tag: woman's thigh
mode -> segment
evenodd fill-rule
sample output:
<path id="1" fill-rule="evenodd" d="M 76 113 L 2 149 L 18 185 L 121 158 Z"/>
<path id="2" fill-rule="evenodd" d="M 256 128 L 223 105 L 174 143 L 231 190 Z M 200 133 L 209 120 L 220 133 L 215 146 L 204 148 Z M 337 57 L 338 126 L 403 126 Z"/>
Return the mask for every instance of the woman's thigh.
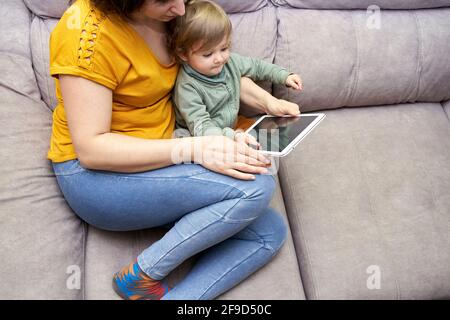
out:
<path id="1" fill-rule="evenodd" d="M 264 192 L 272 194 L 274 186 L 273 177 L 259 175 L 255 181 L 243 181 L 212 172 L 199 165 L 193 164 L 184 164 L 138 173 L 120 173 L 86 169 L 81 167 L 78 160 L 74 160 L 54 165 L 54 171 L 61 189 L 68 203 L 78 216 L 90 224 L 99 228 L 110 230 L 135 230 L 165 225 L 177 220 L 186 214 L 214 203 Z"/>

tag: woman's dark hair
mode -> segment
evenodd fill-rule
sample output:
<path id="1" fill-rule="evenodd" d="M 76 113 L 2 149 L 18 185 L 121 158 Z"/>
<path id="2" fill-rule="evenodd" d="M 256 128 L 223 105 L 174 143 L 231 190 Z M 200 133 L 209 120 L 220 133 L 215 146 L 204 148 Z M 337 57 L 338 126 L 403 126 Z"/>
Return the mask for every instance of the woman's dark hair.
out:
<path id="1" fill-rule="evenodd" d="M 121 18 L 129 18 L 131 13 L 135 11 L 140 9 L 147 0 L 89 0 L 92 5 L 106 15 L 114 14 Z M 153 0 L 153 2 L 160 3 L 166 3 L 171 0 Z"/>

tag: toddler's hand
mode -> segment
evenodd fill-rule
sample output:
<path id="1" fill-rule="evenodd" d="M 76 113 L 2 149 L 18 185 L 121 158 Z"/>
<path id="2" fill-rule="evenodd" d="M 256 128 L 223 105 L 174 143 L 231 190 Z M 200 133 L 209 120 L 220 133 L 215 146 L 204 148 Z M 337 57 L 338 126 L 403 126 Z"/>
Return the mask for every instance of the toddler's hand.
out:
<path id="1" fill-rule="evenodd" d="M 253 145 L 257 147 L 259 150 L 260 144 L 252 135 L 251 135 L 242 131 L 236 131 L 235 135 L 234 136 L 234 140 L 238 142 L 243 142 L 247 144 L 248 145 Z"/>
<path id="2" fill-rule="evenodd" d="M 286 86 L 291 87 L 297 90 L 303 90 L 302 81 L 299 75 L 295 74 L 290 74 L 286 80 Z"/>

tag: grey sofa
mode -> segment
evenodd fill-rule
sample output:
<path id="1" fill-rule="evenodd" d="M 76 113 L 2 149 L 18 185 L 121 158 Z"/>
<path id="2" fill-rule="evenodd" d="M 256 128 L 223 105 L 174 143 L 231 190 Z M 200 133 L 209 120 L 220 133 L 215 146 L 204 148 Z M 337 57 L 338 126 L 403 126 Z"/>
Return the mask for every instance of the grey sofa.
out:
<path id="1" fill-rule="evenodd" d="M 219 298 L 224 299 L 450 299 L 450 79 L 450 0 L 271 0 L 219 1 L 230 15 L 234 28 L 233 51 L 274 62 L 300 74 L 304 81 L 304 91 L 299 93 L 266 83 L 260 84 L 278 97 L 300 103 L 302 112 L 322 111 L 328 115 L 320 126 L 292 153 L 277 164 L 279 186 L 272 203 L 284 216 L 290 229 L 286 244 L 272 262 Z M 48 75 L 48 40 L 50 32 L 67 6 L 67 0 L 3 0 L 0 9 L 0 180 L 0 259 L 3 263 L 0 278 L 0 299 L 119 299 L 111 288 L 111 275 L 164 233 L 163 228 L 134 232 L 107 232 L 87 225 L 75 216 L 62 197 L 46 156 L 51 131 L 52 111 L 56 104 L 53 81 Z M 189 269 L 197 257 L 193 257 L 171 274 L 170 281 L 175 284 Z"/>

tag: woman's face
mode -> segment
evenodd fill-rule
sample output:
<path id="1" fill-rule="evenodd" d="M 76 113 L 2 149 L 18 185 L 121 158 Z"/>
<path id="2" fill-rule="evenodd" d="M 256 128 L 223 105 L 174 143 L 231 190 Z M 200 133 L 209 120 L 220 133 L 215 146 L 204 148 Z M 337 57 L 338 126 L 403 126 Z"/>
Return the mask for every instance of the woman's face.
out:
<path id="1" fill-rule="evenodd" d="M 185 14 L 185 0 L 170 0 L 164 3 L 158 2 L 154 0 L 146 0 L 144 4 L 139 11 L 142 14 L 148 18 L 160 21 L 167 22 L 173 19 L 178 16 L 181 16 Z"/>

